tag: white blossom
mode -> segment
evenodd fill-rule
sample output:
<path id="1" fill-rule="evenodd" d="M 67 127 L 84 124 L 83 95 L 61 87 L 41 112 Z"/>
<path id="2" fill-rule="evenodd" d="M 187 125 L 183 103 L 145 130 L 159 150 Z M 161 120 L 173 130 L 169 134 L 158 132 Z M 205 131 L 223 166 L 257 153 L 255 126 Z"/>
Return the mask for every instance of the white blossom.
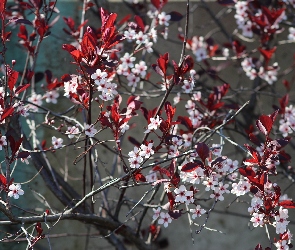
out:
<path id="1" fill-rule="evenodd" d="M 169 25 L 169 21 L 171 18 L 171 16 L 170 15 L 166 15 L 166 13 L 164 12 L 160 12 L 162 13 L 158 14 L 158 20 L 160 25 L 170 26 Z"/>
<path id="2" fill-rule="evenodd" d="M 52 138 L 52 142 L 54 149 L 57 149 L 63 146 L 62 143 L 63 143 L 63 139 L 62 138 L 58 138 L 54 136 Z"/>
<path id="3" fill-rule="evenodd" d="M 3 146 L 6 146 L 7 145 L 6 136 L 1 136 L 0 141 L 0 150 L 2 150 Z"/>
<path id="4" fill-rule="evenodd" d="M 85 135 L 89 136 L 90 137 L 94 137 L 94 136 L 97 132 L 97 130 L 95 129 L 93 124 L 86 124 L 84 130 L 85 128 Z"/>
<path id="5" fill-rule="evenodd" d="M 9 187 L 10 192 L 9 190 L 8 195 L 9 197 L 13 197 L 14 199 L 18 199 L 19 197 L 19 195 L 23 195 L 24 193 L 25 192 L 21 189 L 21 185 L 19 184 L 11 184 Z"/>
<path id="6" fill-rule="evenodd" d="M 200 205 L 197 205 L 194 209 L 190 209 L 190 213 L 192 214 L 192 219 L 194 219 L 201 216 L 202 214 L 206 213 L 206 210 L 202 209 Z"/>
<path id="7" fill-rule="evenodd" d="M 148 129 L 143 133 L 148 133 L 152 130 L 156 130 L 160 125 L 162 121 L 161 119 L 158 115 L 154 118 L 150 118 L 150 123 L 148 125 Z"/>
<path id="8" fill-rule="evenodd" d="M 160 215 L 160 219 L 158 219 L 158 224 L 163 224 L 165 228 L 168 227 L 169 223 L 173 222 L 172 221 L 172 220 L 171 216 L 167 213 L 161 212 Z"/>

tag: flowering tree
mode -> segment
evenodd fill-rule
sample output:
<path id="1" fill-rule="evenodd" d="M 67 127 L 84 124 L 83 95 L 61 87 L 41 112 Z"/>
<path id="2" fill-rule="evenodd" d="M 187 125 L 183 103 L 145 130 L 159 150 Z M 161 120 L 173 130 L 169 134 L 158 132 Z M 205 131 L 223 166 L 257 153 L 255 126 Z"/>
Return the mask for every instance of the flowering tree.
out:
<path id="1" fill-rule="evenodd" d="M 206 232 L 210 215 L 225 199 L 239 202 L 242 195 L 248 205 L 250 227 L 265 227 L 269 245 L 265 246 L 253 241 L 253 249 L 288 249 L 292 247 L 292 235 L 289 229 L 288 211 L 295 207 L 292 197 L 287 196 L 286 182 L 295 182 L 290 153 L 294 148 L 291 140 L 295 127 L 295 114 L 290 93 L 294 79 L 288 78 L 294 67 L 294 62 L 282 69 L 279 62 L 273 60 L 279 48 L 295 41 L 294 16 L 295 4 L 291 1 L 242 1 L 220 0 L 220 12 L 216 16 L 204 1 L 202 5 L 225 38 L 223 42 L 214 41 L 214 30 L 203 36 L 196 36 L 197 31 L 189 32 L 190 18 L 194 11 L 194 5 L 187 0 L 185 13 L 165 11 L 167 0 L 153 0 L 149 3 L 133 1 L 125 2 L 134 13 L 122 17 L 91 2 L 84 1 L 81 22 L 77 25 L 71 17 L 63 17 L 65 33 L 71 41 L 60 48 L 71 58 L 73 69 L 56 78 L 49 68 L 40 73 L 36 72 L 37 59 L 43 48 L 42 43 L 51 36 L 51 30 L 60 16 L 57 1 L 31 1 L 0 2 L 2 74 L 0 92 L 0 139 L 1 167 L 0 184 L 1 196 L 0 209 L 2 213 L 0 224 L 12 227 L 15 231 L 2 237 L 1 241 L 8 242 L 24 237 L 30 250 L 45 237 L 50 247 L 51 229 L 64 220 L 75 220 L 91 225 L 117 249 L 125 249 L 124 238 L 140 249 L 148 249 L 157 242 L 160 231 L 178 222 L 179 217 L 188 218 L 192 235 Z M 174 52 L 173 41 L 163 54 L 157 53 L 156 44 L 169 42 L 170 26 L 179 24 L 177 39 L 181 44 L 178 63 L 169 56 Z M 17 46 L 10 41 L 15 32 L 27 58 L 22 70 L 17 70 L 18 61 L 7 62 L 7 55 Z M 55 196 L 49 199 L 36 189 L 26 193 L 22 188 L 39 176 Z M 16 178 L 21 160 L 36 170 L 36 177 L 23 183 Z M 34 193 L 42 200 L 43 212 L 32 211 L 24 206 L 25 199 Z M 220 18 L 233 11 L 237 26 L 232 32 L 227 29 Z M 91 11 L 99 15 L 101 22 L 91 24 L 86 19 L 87 13 Z M 79 183 L 71 181 L 68 177 L 69 165 L 81 168 L 74 173 Z M 67 165 L 61 174 L 55 165 L 55 157 Z M 236 71 L 242 83 L 230 79 Z M 102 151 L 114 157 L 105 161 Z M 40 77 L 46 79 L 41 87 L 37 84 Z M 239 153 L 232 155 L 227 153 L 230 148 Z M 290 33 L 284 37 L 282 32 L 285 27 Z M 279 94 L 273 89 L 281 85 Z M 15 205 L 15 199 L 19 199 L 21 205 Z M 64 206 L 59 209 L 55 203 L 60 203 Z M 253 87 L 249 88 L 249 82 L 253 82 Z M 274 235 L 268 230 L 273 227 Z"/>

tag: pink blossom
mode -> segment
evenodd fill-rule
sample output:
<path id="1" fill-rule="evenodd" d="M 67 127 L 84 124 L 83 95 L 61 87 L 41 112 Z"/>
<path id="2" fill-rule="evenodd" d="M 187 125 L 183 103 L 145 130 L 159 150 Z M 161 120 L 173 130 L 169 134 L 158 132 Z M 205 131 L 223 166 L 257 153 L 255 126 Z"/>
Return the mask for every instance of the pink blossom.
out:
<path id="1" fill-rule="evenodd" d="M 161 207 L 157 207 L 159 208 L 153 208 L 153 210 L 154 214 L 152 218 L 154 219 L 152 220 L 155 220 L 159 218 L 161 210 Z"/>
<path id="2" fill-rule="evenodd" d="M 245 194 L 250 191 L 250 187 L 251 187 L 250 183 L 248 181 L 240 180 L 239 183 L 234 183 L 232 184 L 232 188 L 231 193 L 235 194 L 236 196 L 240 196 Z"/>
<path id="3" fill-rule="evenodd" d="M 65 93 L 64 96 L 69 97 L 70 93 L 76 93 L 77 91 L 78 84 L 79 78 L 79 77 L 75 75 L 71 75 L 71 80 L 66 82 L 64 82 L 64 89 Z"/>
<path id="4" fill-rule="evenodd" d="M 193 196 L 193 191 L 187 191 L 185 186 L 183 185 L 179 186 L 181 187 L 175 189 L 174 191 L 176 195 L 175 202 L 186 203 L 187 199 L 187 195 L 189 197 Z"/>
<path id="5" fill-rule="evenodd" d="M 192 214 L 192 219 L 194 219 L 201 216 L 202 214 L 206 213 L 206 210 L 202 209 L 200 205 L 197 205 L 194 209 L 190 209 L 190 213 Z"/>
<path id="6" fill-rule="evenodd" d="M 6 146 L 7 145 L 6 136 L 1 136 L 0 141 L 0 150 L 2 150 L 3 146 Z"/>
<path id="7" fill-rule="evenodd" d="M 140 151 L 139 155 L 143 157 L 148 158 L 152 155 L 154 154 L 154 150 L 151 148 L 153 147 L 153 143 L 149 143 L 147 146 L 143 144 L 140 147 L 141 151 Z"/>
<path id="8" fill-rule="evenodd" d="M 127 67 L 132 68 L 134 67 L 133 61 L 134 62 L 136 58 L 131 56 L 129 53 L 125 53 L 123 57 L 122 56 L 121 60 L 123 67 Z"/>
<path id="9" fill-rule="evenodd" d="M 86 124 L 84 130 L 85 128 L 85 135 L 89 136 L 90 137 L 94 137 L 94 136 L 97 132 L 97 130 L 95 129 L 93 124 Z"/>
<path id="10" fill-rule="evenodd" d="M 132 70 L 133 73 L 137 75 L 140 75 L 141 77 L 145 77 L 147 68 L 146 63 L 144 61 L 140 61 L 137 65 L 136 63 L 135 66 Z"/>
<path id="11" fill-rule="evenodd" d="M 46 102 L 49 103 L 57 104 L 55 103 L 57 103 L 57 98 L 59 97 L 59 93 L 55 90 L 51 90 L 51 91 L 46 92 L 44 96 L 46 98 Z"/>
<path id="12" fill-rule="evenodd" d="M 32 97 L 27 98 L 29 99 L 27 100 L 33 104 L 29 104 L 29 109 L 30 109 L 35 112 L 38 111 L 38 107 L 37 106 L 40 106 L 42 105 L 42 95 L 34 93 L 30 96 Z M 34 105 L 38 105 L 36 106 Z"/>
<path id="13" fill-rule="evenodd" d="M 154 118 L 150 118 L 150 123 L 148 125 L 148 129 L 143 133 L 148 133 L 152 130 L 156 130 L 160 125 L 162 121 L 162 120 L 158 115 Z"/>
<path id="14" fill-rule="evenodd" d="M 162 13 L 158 14 L 158 20 L 160 25 L 170 26 L 169 25 L 169 21 L 171 18 L 171 16 L 170 15 L 166 15 L 166 13 L 164 12 L 160 12 Z"/>
<path id="15" fill-rule="evenodd" d="M 52 142 L 54 149 L 57 149 L 63 146 L 62 143 L 63 143 L 63 139 L 62 138 L 58 138 L 54 136 L 52 138 Z"/>
<path id="16" fill-rule="evenodd" d="M 169 226 L 168 225 L 172 222 L 172 220 L 171 216 L 167 213 L 161 212 L 160 215 L 160 219 L 158 219 L 158 224 L 163 224 L 165 228 Z"/>
<path id="17" fill-rule="evenodd" d="M 210 193 L 210 198 L 215 198 L 216 201 L 223 201 L 224 199 L 223 194 L 217 186 L 216 188 L 215 186 L 214 191 L 211 195 Z"/>
<path id="18" fill-rule="evenodd" d="M 258 226 L 262 227 L 264 224 L 264 220 L 263 222 L 264 216 L 264 214 L 258 213 L 257 214 L 256 212 L 252 214 L 252 218 L 250 220 L 253 224 L 254 227 L 258 227 Z"/>
<path id="19" fill-rule="evenodd" d="M 19 184 L 11 184 L 9 187 L 10 192 L 9 190 L 8 195 L 9 197 L 13 197 L 14 199 L 18 199 L 19 197 L 19 195 L 23 195 L 24 193 L 25 192 L 21 189 L 21 185 Z"/>
<path id="20" fill-rule="evenodd" d="M 66 133 L 70 139 L 74 138 L 75 135 L 79 134 L 79 132 L 80 132 L 78 127 L 74 126 L 70 127 L 69 126 L 67 130 Z"/>
<path id="21" fill-rule="evenodd" d="M 279 215 L 276 215 L 275 217 L 276 223 L 275 221 L 276 229 L 276 233 L 279 234 L 283 234 L 286 230 L 286 228 L 289 223 L 288 219 L 287 221 L 288 215 L 288 210 L 281 207 L 279 209 Z"/>

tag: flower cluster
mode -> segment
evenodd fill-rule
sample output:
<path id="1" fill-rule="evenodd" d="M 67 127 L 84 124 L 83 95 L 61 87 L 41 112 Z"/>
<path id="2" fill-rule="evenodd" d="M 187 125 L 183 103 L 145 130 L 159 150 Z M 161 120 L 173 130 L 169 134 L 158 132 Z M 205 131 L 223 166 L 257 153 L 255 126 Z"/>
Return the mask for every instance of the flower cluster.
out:
<path id="1" fill-rule="evenodd" d="M 294 132 L 295 128 L 295 108 L 292 106 L 294 105 L 290 105 L 286 107 L 285 106 L 285 111 L 283 115 L 282 113 L 282 117 L 279 122 L 280 123 L 279 130 L 283 135 L 285 137 Z"/>
<path id="2" fill-rule="evenodd" d="M 137 85 L 140 81 L 140 80 L 146 76 L 147 68 L 146 64 L 143 60 L 139 62 L 134 65 L 134 61 L 137 59 L 128 53 L 125 53 L 123 57 L 119 58 L 121 59 L 121 63 L 117 69 L 117 74 L 126 76 L 126 78 L 128 82 L 128 86 L 131 86 L 133 89 L 137 87 Z"/>
<path id="3" fill-rule="evenodd" d="M 266 43 L 272 35 L 280 32 L 279 24 L 284 20 L 285 16 L 285 8 L 283 7 L 271 10 L 264 6 L 259 4 L 255 5 L 251 5 L 248 1 L 237 1 L 235 5 L 236 12 L 235 16 L 238 28 L 242 30 L 243 36 L 248 37 L 253 37 L 254 32 L 259 35 L 262 43 Z"/>
<path id="4" fill-rule="evenodd" d="M 157 115 L 154 119 L 152 116 L 149 120 L 148 129 L 143 133 L 149 133 L 153 130 L 157 130 L 160 125 L 162 121 L 162 119 Z"/>
<path id="5" fill-rule="evenodd" d="M 131 168 L 139 168 L 144 159 L 149 159 L 154 153 L 153 146 L 153 142 L 151 142 L 146 145 L 142 144 L 139 148 L 135 146 L 133 150 L 128 153 L 129 159 L 128 159 Z"/>
<path id="6" fill-rule="evenodd" d="M 20 195 L 23 195 L 24 193 L 25 192 L 21 189 L 21 185 L 19 184 L 12 184 L 9 186 L 9 190 L 8 195 L 9 197 L 13 197 L 14 199 L 18 199 Z"/>
<path id="7" fill-rule="evenodd" d="M 4 148 L 2 147 L 7 145 L 6 136 L 1 136 L 0 141 L 0 150 L 1 150 Z"/>
<path id="8" fill-rule="evenodd" d="M 91 75 L 91 80 L 92 78 L 97 86 L 97 90 L 102 93 L 99 96 L 102 100 L 107 101 L 114 99 L 114 98 L 118 93 L 116 89 L 117 89 L 117 84 L 111 82 L 113 78 L 113 77 L 108 75 L 107 72 L 103 71 L 100 70 L 102 69 L 97 69 L 96 72 Z"/>
<path id="9" fill-rule="evenodd" d="M 261 65 L 261 62 L 256 59 L 250 57 L 246 57 L 242 62 L 241 65 L 244 71 L 249 78 L 249 79 L 253 80 L 257 77 L 258 77 L 266 81 L 270 85 L 274 83 L 277 79 L 278 72 L 280 68 L 276 62 L 271 66 L 269 66 L 265 67 Z"/>

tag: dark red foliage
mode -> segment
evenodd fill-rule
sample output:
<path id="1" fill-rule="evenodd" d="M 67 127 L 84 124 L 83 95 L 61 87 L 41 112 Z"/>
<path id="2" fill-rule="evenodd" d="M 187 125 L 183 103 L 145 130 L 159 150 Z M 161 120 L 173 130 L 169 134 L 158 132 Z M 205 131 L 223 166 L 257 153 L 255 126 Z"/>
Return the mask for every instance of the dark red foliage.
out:
<path id="1" fill-rule="evenodd" d="M 166 74 L 169 58 L 169 53 L 165 53 L 164 55 L 160 55 L 160 56 L 157 60 L 157 64 L 153 64 L 152 66 L 155 71 L 165 79 L 166 79 Z"/>
<path id="2" fill-rule="evenodd" d="M 293 200 L 286 200 L 279 202 L 279 206 L 283 206 L 282 207 L 290 209 L 291 208 L 295 208 L 295 204 Z"/>
<path id="3" fill-rule="evenodd" d="M 200 167 L 203 168 L 204 166 L 204 165 L 201 161 L 197 160 L 193 161 L 195 162 L 185 164 L 182 168 L 181 171 L 186 172 L 191 172 Z"/>
<path id="4" fill-rule="evenodd" d="M 163 8 L 164 6 L 168 1 L 169 0 L 151 0 L 151 3 L 159 10 Z"/>
<path id="5" fill-rule="evenodd" d="M 209 156 L 210 150 L 208 146 L 204 143 L 197 143 L 195 147 L 195 149 L 198 154 L 198 155 L 201 159 L 204 164 L 205 162 L 205 161 Z"/>

